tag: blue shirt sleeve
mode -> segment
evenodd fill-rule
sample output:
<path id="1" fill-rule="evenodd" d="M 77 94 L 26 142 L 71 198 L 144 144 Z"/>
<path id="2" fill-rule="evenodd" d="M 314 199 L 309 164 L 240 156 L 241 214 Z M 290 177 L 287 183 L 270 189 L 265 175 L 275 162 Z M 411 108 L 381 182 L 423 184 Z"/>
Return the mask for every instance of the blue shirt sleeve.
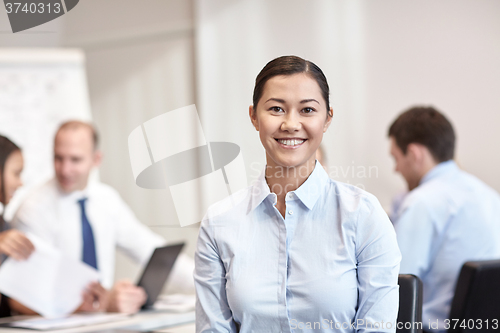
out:
<path id="1" fill-rule="evenodd" d="M 196 333 L 221 332 L 237 332 L 236 324 L 233 319 L 231 310 L 228 304 L 226 293 L 226 272 L 222 261 L 218 253 L 216 244 L 210 232 L 214 227 L 208 225 L 208 221 L 204 219 L 200 228 L 195 256 L 195 269 L 194 274 L 196 293 L 197 297 L 196 304 Z"/>
<path id="2" fill-rule="evenodd" d="M 358 284 L 358 308 L 355 319 L 357 332 L 395 332 L 399 300 L 399 287 L 397 283 L 401 255 L 398 247 L 394 229 L 386 213 L 374 197 L 370 196 L 362 199 L 366 202 L 359 211 L 356 235 L 356 249 Z"/>

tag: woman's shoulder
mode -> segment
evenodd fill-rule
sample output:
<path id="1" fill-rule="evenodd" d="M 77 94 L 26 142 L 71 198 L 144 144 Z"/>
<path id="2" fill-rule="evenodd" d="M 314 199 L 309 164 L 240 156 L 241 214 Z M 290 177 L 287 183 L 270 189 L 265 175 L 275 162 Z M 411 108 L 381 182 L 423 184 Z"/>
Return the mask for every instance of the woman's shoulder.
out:
<path id="1" fill-rule="evenodd" d="M 235 220 L 239 216 L 246 214 L 251 203 L 252 194 L 254 185 L 251 185 L 238 191 L 213 204 L 208 208 L 202 223 L 208 224 L 221 223 L 226 223 Z"/>
<path id="2" fill-rule="evenodd" d="M 394 229 L 385 211 L 376 197 L 363 189 L 353 185 L 335 181 L 332 181 L 332 200 L 337 200 L 337 205 L 340 211 L 340 216 L 344 217 L 344 221 L 354 229 L 359 238 L 358 240 L 372 238 L 375 230 L 375 234 L 384 233 L 390 233 L 393 241 L 395 242 Z"/>
<path id="3" fill-rule="evenodd" d="M 373 209 L 374 207 L 379 208 L 380 204 L 378 200 L 374 195 L 359 187 L 354 185 L 330 179 L 327 188 L 327 196 L 328 200 L 336 201 L 337 204 L 341 209 L 353 212 L 362 209 Z"/>

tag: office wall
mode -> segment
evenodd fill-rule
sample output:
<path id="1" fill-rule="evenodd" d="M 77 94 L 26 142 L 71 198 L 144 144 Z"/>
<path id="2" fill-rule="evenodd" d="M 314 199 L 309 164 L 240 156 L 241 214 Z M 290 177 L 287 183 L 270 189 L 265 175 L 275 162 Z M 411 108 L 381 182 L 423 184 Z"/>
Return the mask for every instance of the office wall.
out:
<path id="1" fill-rule="evenodd" d="M 105 156 L 100 171 L 101 180 L 116 188 L 141 221 L 170 241 L 184 240 L 188 242 L 187 253 L 192 256 L 197 233 L 197 227 L 180 228 L 169 190 L 150 190 L 139 188 L 136 184 L 131 170 L 128 149 L 128 136 L 133 129 L 150 119 L 171 110 L 195 103 L 193 30 L 191 1 L 177 0 L 132 1 L 112 0 L 87 0 L 80 2 L 77 8 L 69 13 L 64 28 L 63 45 L 82 47 L 87 57 L 87 73 L 94 120 L 102 136 L 101 148 Z M 136 276 L 140 269 L 127 258 L 118 253 L 116 278 Z"/>
<path id="2" fill-rule="evenodd" d="M 12 32 L 7 14 L 5 10 L 0 10 L 0 47 L 58 47 L 61 45 L 61 41 L 65 17 L 63 16 L 57 19 L 31 29 L 13 34 Z"/>

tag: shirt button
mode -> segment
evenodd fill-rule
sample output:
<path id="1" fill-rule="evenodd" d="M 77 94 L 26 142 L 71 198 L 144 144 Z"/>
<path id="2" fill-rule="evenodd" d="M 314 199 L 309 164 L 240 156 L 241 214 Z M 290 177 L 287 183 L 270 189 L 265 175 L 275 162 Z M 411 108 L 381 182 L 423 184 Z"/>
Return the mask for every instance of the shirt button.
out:
<path id="1" fill-rule="evenodd" d="M 294 213 L 292 212 L 294 211 L 290 210 L 288 211 L 289 215 L 292 215 Z"/>

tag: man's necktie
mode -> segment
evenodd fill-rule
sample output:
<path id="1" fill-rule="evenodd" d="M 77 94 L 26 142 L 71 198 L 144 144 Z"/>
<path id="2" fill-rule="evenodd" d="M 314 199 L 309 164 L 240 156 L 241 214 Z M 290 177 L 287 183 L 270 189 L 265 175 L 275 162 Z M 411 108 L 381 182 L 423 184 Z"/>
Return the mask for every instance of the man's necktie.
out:
<path id="1" fill-rule="evenodd" d="M 78 201 L 79 202 L 81 209 L 82 233 L 83 241 L 83 256 L 82 261 L 87 264 L 97 269 L 97 264 L 95 246 L 94 238 L 92 228 L 87 218 L 85 207 L 85 202 L 88 198 L 84 198 Z"/>

